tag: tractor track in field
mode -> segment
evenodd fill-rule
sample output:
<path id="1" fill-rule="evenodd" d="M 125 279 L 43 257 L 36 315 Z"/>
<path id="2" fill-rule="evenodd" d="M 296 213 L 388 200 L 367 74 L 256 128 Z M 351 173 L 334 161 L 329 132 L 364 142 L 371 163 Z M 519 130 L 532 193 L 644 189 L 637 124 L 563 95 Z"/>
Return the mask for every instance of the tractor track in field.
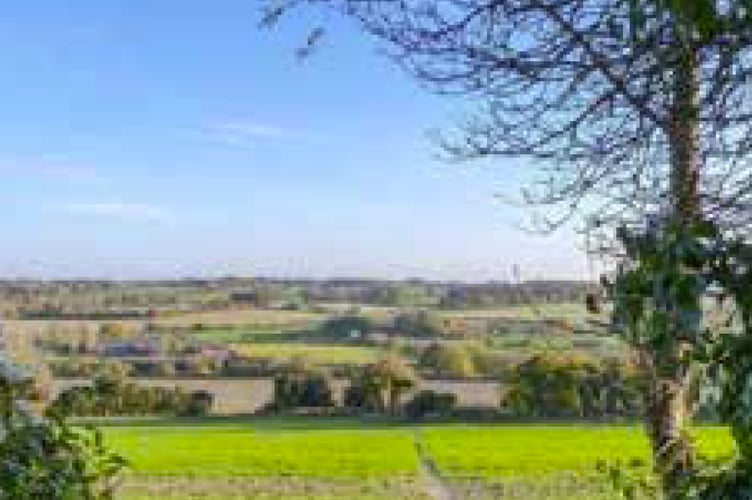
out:
<path id="1" fill-rule="evenodd" d="M 419 461 L 420 471 L 424 481 L 426 493 L 435 500 L 458 500 L 442 475 L 432 456 L 427 452 L 421 431 L 417 429 L 414 434 L 414 445 Z"/>

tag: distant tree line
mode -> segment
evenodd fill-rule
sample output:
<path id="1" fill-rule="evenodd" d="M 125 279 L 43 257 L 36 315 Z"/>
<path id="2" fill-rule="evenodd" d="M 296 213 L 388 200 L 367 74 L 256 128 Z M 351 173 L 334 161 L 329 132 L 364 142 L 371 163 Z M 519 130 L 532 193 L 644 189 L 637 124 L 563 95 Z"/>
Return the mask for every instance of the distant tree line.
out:
<path id="1" fill-rule="evenodd" d="M 325 303 L 353 303 L 400 307 L 436 307 L 448 309 L 484 308 L 535 303 L 555 303 L 582 302 L 591 285 L 585 282 L 571 281 L 529 281 L 520 283 L 500 282 L 478 283 L 437 282 L 418 280 L 390 281 L 382 280 L 257 280 L 253 287 L 244 293 L 235 295 L 240 301 L 252 302 L 261 307 L 274 303 L 296 304 L 294 308 L 303 308 L 302 304 Z"/>
<path id="2" fill-rule="evenodd" d="M 519 304 L 581 302 L 590 285 L 584 282 L 568 281 L 530 281 L 515 283 L 505 281 L 481 283 L 445 282 L 414 279 L 397 281 L 393 280 L 339 279 L 324 280 L 307 279 L 219 278 L 211 280 L 137 281 L 124 282 L 96 281 L 46 281 L 22 280 L 0 281 L 0 312 L 5 317 L 32 319 L 71 319 L 86 320 L 142 318 L 168 315 L 185 311 L 216 310 L 252 305 L 256 307 L 296 310 L 313 309 L 328 303 L 352 303 L 399 307 L 423 307 L 453 309 L 484 308 Z"/>

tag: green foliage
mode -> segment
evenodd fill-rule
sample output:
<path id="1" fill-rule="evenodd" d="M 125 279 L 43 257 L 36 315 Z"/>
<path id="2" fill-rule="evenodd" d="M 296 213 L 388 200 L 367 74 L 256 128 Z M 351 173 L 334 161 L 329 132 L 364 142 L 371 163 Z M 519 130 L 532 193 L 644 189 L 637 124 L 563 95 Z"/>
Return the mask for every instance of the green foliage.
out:
<path id="1" fill-rule="evenodd" d="M 189 401 L 181 413 L 182 415 L 187 416 L 195 417 L 208 415 L 211 411 L 213 403 L 213 393 L 203 390 L 192 391 Z"/>
<path id="2" fill-rule="evenodd" d="M 464 378 L 473 376 L 476 372 L 473 357 L 466 347 L 462 345 L 438 342 L 437 341 L 424 349 L 419 358 L 418 365 L 422 368 L 432 370 L 436 375 L 443 376 Z"/>
<path id="3" fill-rule="evenodd" d="M 393 329 L 399 334 L 408 336 L 423 337 L 431 337 L 441 335 L 445 333 L 444 322 L 440 316 L 433 312 L 425 310 L 417 310 L 415 311 L 404 311 L 394 317 L 393 322 Z"/>
<path id="4" fill-rule="evenodd" d="M 619 233 L 627 254 L 627 261 L 622 264 L 611 288 L 614 301 L 614 323 L 634 347 L 647 348 L 659 363 L 658 370 L 666 369 L 673 370 L 678 360 L 672 354 L 678 344 L 700 345 L 704 340 L 702 334 L 702 297 L 706 295 L 714 281 L 709 273 L 714 251 L 712 247 L 716 233 L 711 225 L 700 225 L 689 227 L 669 222 L 667 226 L 659 230 L 649 230 L 643 234 L 631 234 L 624 230 Z"/>
<path id="5" fill-rule="evenodd" d="M 359 370 L 351 380 L 350 385 L 345 392 L 344 403 L 346 407 L 354 408 L 368 412 L 383 412 L 388 411 L 394 415 L 398 412 L 402 395 L 415 385 L 417 377 L 413 370 L 399 357 L 392 355 L 382 358 L 377 362 L 366 366 Z"/>
<path id="6" fill-rule="evenodd" d="M 94 378 L 92 386 L 75 386 L 62 391 L 50 406 L 49 411 L 53 414 L 67 414 L 79 416 L 112 416 L 159 415 L 196 416 L 209 414 L 212 404 L 212 395 L 204 391 L 188 392 L 177 387 L 169 388 L 156 386 L 146 387 L 128 382 L 123 378 L 109 374 L 101 374 Z"/>
<path id="7" fill-rule="evenodd" d="M 733 461 L 719 462 L 693 459 L 690 467 L 665 490 L 671 498 L 698 499 L 749 498 L 752 494 L 752 387 L 752 247 L 743 239 L 722 232 L 710 224 L 680 225 L 669 222 L 663 226 L 637 234 L 622 231 L 620 237 L 627 252 L 628 266 L 622 267 L 613 286 L 615 321 L 633 345 L 648 353 L 658 376 L 669 374 L 691 374 L 696 367 L 704 368 L 710 382 L 720 388 L 719 416 L 722 422 L 730 425 L 738 453 Z M 658 461 L 658 469 L 665 477 L 673 459 L 670 447 L 669 454 Z"/>
<path id="8" fill-rule="evenodd" d="M 74 429 L 68 425 L 63 414 L 54 413 L 45 418 L 33 414 L 24 403 L 34 382 L 15 368 L 5 363 L 0 376 L 0 402 L 2 438 L 0 442 L 0 498 L 11 500 L 103 500 L 113 498 L 116 478 L 127 462 L 105 446 L 100 432 L 94 428 Z"/>
<path id="9" fill-rule="evenodd" d="M 360 340 L 373 329 L 372 321 L 367 317 L 355 315 L 348 315 L 346 316 L 330 318 L 319 327 L 319 331 L 325 336 L 329 338 L 346 339 Z"/>
<path id="10" fill-rule="evenodd" d="M 660 486 L 648 462 L 639 458 L 633 458 L 626 462 L 619 460 L 610 463 L 604 460 L 599 460 L 596 466 L 597 471 L 607 477 L 609 482 L 620 496 L 626 500 L 641 500 L 656 499 L 660 498 Z"/>
<path id="11" fill-rule="evenodd" d="M 752 12 L 748 0 L 733 0 L 721 2 L 717 0 L 630 0 L 630 13 L 631 29 L 634 40 L 639 42 L 649 33 L 647 21 L 648 17 L 653 17 L 662 13 L 674 16 L 685 29 L 687 36 L 701 43 L 707 43 L 722 36 L 728 36 L 737 32 L 752 23 Z"/>
<path id="12" fill-rule="evenodd" d="M 448 415 L 454 408 L 456 404 L 456 395 L 452 393 L 444 393 L 431 390 L 423 390 L 416 393 L 410 401 L 405 406 L 405 411 L 406 415 L 412 418 L 421 418 L 429 414 L 444 415 Z"/>
<path id="13" fill-rule="evenodd" d="M 294 363 L 274 378 L 274 391 L 272 405 L 276 411 L 299 407 L 329 407 L 334 406 L 330 377 L 324 372 L 310 368 L 301 363 Z"/>
<path id="14" fill-rule="evenodd" d="M 636 417 L 642 413 L 641 390 L 642 381 L 639 375 L 630 367 L 616 360 L 607 360 L 602 363 L 597 363 L 592 360 L 568 356 L 534 356 L 516 367 L 511 376 L 510 387 L 501 404 L 517 415 L 532 417 Z"/>

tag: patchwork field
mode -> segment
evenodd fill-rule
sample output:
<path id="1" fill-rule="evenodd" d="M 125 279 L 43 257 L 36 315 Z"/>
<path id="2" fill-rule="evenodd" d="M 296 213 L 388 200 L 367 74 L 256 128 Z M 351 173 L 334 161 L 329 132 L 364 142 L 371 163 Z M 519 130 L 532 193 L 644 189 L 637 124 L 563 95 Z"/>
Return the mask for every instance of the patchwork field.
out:
<path id="1" fill-rule="evenodd" d="M 584 311 L 584 306 L 580 303 L 548 303 L 550 304 L 528 305 L 520 305 L 497 307 L 493 308 L 473 309 L 448 310 L 440 311 L 443 317 L 503 318 L 522 319 L 551 318 L 581 318 Z"/>
<path id="2" fill-rule="evenodd" d="M 211 325 L 237 325 L 274 328 L 275 327 L 293 327 L 310 324 L 327 318 L 329 314 L 299 311 L 270 310 L 249 308 L 247 309 L 236 309 L 217 311 L 196 312 L 177 314 L 171 317 L 160 317 L 154 323 L 161 326 L 190 326 L 198 324 Z"/>
<path id="3" fill-rule="evenodd" d="M 284 339 L 287 332 L 279 328 L 274 329 L 268 328 L 247 328 L 223 329 L 225 328 L 213 328 L 206 331 L 202 331 L 193 333 L 193 337 L 198 340 L 203 342 L 220 343 L 240 343 L 261 341 L 268 342 L 278 342 L 282 339 Z"/>
<path id="4" fill-rule="evenodd" d="M 552 499 L 609 498 L 606 484 L 592 473 L 597 462 L 649 457 L 647 443 L 638 426 L 448 425 L 411 426 L 364 424 L 351 420 L 278 420 L 243 423 L 214 423 L 187 425 L 139 425 L 105 428 L 108 441 L 132 461 L 132 469 L 122 491 L 122 498 L 384 498 L 548 498 Z M 731 443 L 726 429 L 706 427 L 698 430 L 699 441 L 705 454 L 715 455 L 730 454 Z"/>
<path id="5" fill-rule="evenodd" d="M 251 357 L 270 358 L 280 360 L 290 360 L 301 356 L 312 363 L 327 364 L 347 363 L 352 364 L 364 364 L 376 361 L 382 352 L 380 348 L 364 346 L 352 346 L 322 345 L 302 343 L 258 343 L 254 344 L 230 344 L 231 348 L 242 355 Z"/>

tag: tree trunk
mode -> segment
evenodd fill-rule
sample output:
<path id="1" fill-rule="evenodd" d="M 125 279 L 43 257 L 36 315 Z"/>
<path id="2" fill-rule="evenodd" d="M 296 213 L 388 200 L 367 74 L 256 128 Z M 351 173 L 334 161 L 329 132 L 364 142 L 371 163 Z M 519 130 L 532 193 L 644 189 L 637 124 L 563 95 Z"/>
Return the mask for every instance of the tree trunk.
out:
<path id="1" fill-rule="evenodd" d="M 671 165 L 670 196 L 672 215 L 683 223 L 697 222 L 700 216 L 699 181 L 700 169 L 699 74 L 697 55 L 687 48 L 682 55 L 674 75 L 674 99 L 668 133 Z"/>
<path id="2" fill-rule="evenodd" d="M 647 394 L 648 432 L 651 439 L 656 467 L 662 479 L 664 492 L 667 498 L 676 498 L 682 483 L 692 473 L 694 450 L 685 430 L 690 414 L 690 379 L 687 367 L 680 361 L 687 346 L 680 339 L 680 327 L 676 323 L 674 341 L 668 349 L 648 353 L 650 386 Z M 690 48 L 684 47 L 674 74 L 674 92 L 671 121 L 668 133 L 671 165 L 670 190 L 671 214 L 674 220 L 685 226 L 698 222 L 700 218 L 699 176 L 700 172 L 699 117 L 699 70 L 696 53 Z"/>
<path id="3" fill-rule="evenodd" d="M 646 395 L 647 429 L 651 442 L 656 468 L 661 477 L 663 488 L 667 498 L 675 498 L 683 482 L 691 472 L 693 464 L 693 447 L 685 431 L 689 415 L 687 409 L 689 386 L 686 370 L 680 367 L 678 361 L 672 373 L 662 373 L 655 369 L 655 362 L 668 367 L 670 361 L 663 359 L 655 359 L 655 354 L 651 353 L 652 361 L 648 363 L 649 380 L 648 394 Z"/>

